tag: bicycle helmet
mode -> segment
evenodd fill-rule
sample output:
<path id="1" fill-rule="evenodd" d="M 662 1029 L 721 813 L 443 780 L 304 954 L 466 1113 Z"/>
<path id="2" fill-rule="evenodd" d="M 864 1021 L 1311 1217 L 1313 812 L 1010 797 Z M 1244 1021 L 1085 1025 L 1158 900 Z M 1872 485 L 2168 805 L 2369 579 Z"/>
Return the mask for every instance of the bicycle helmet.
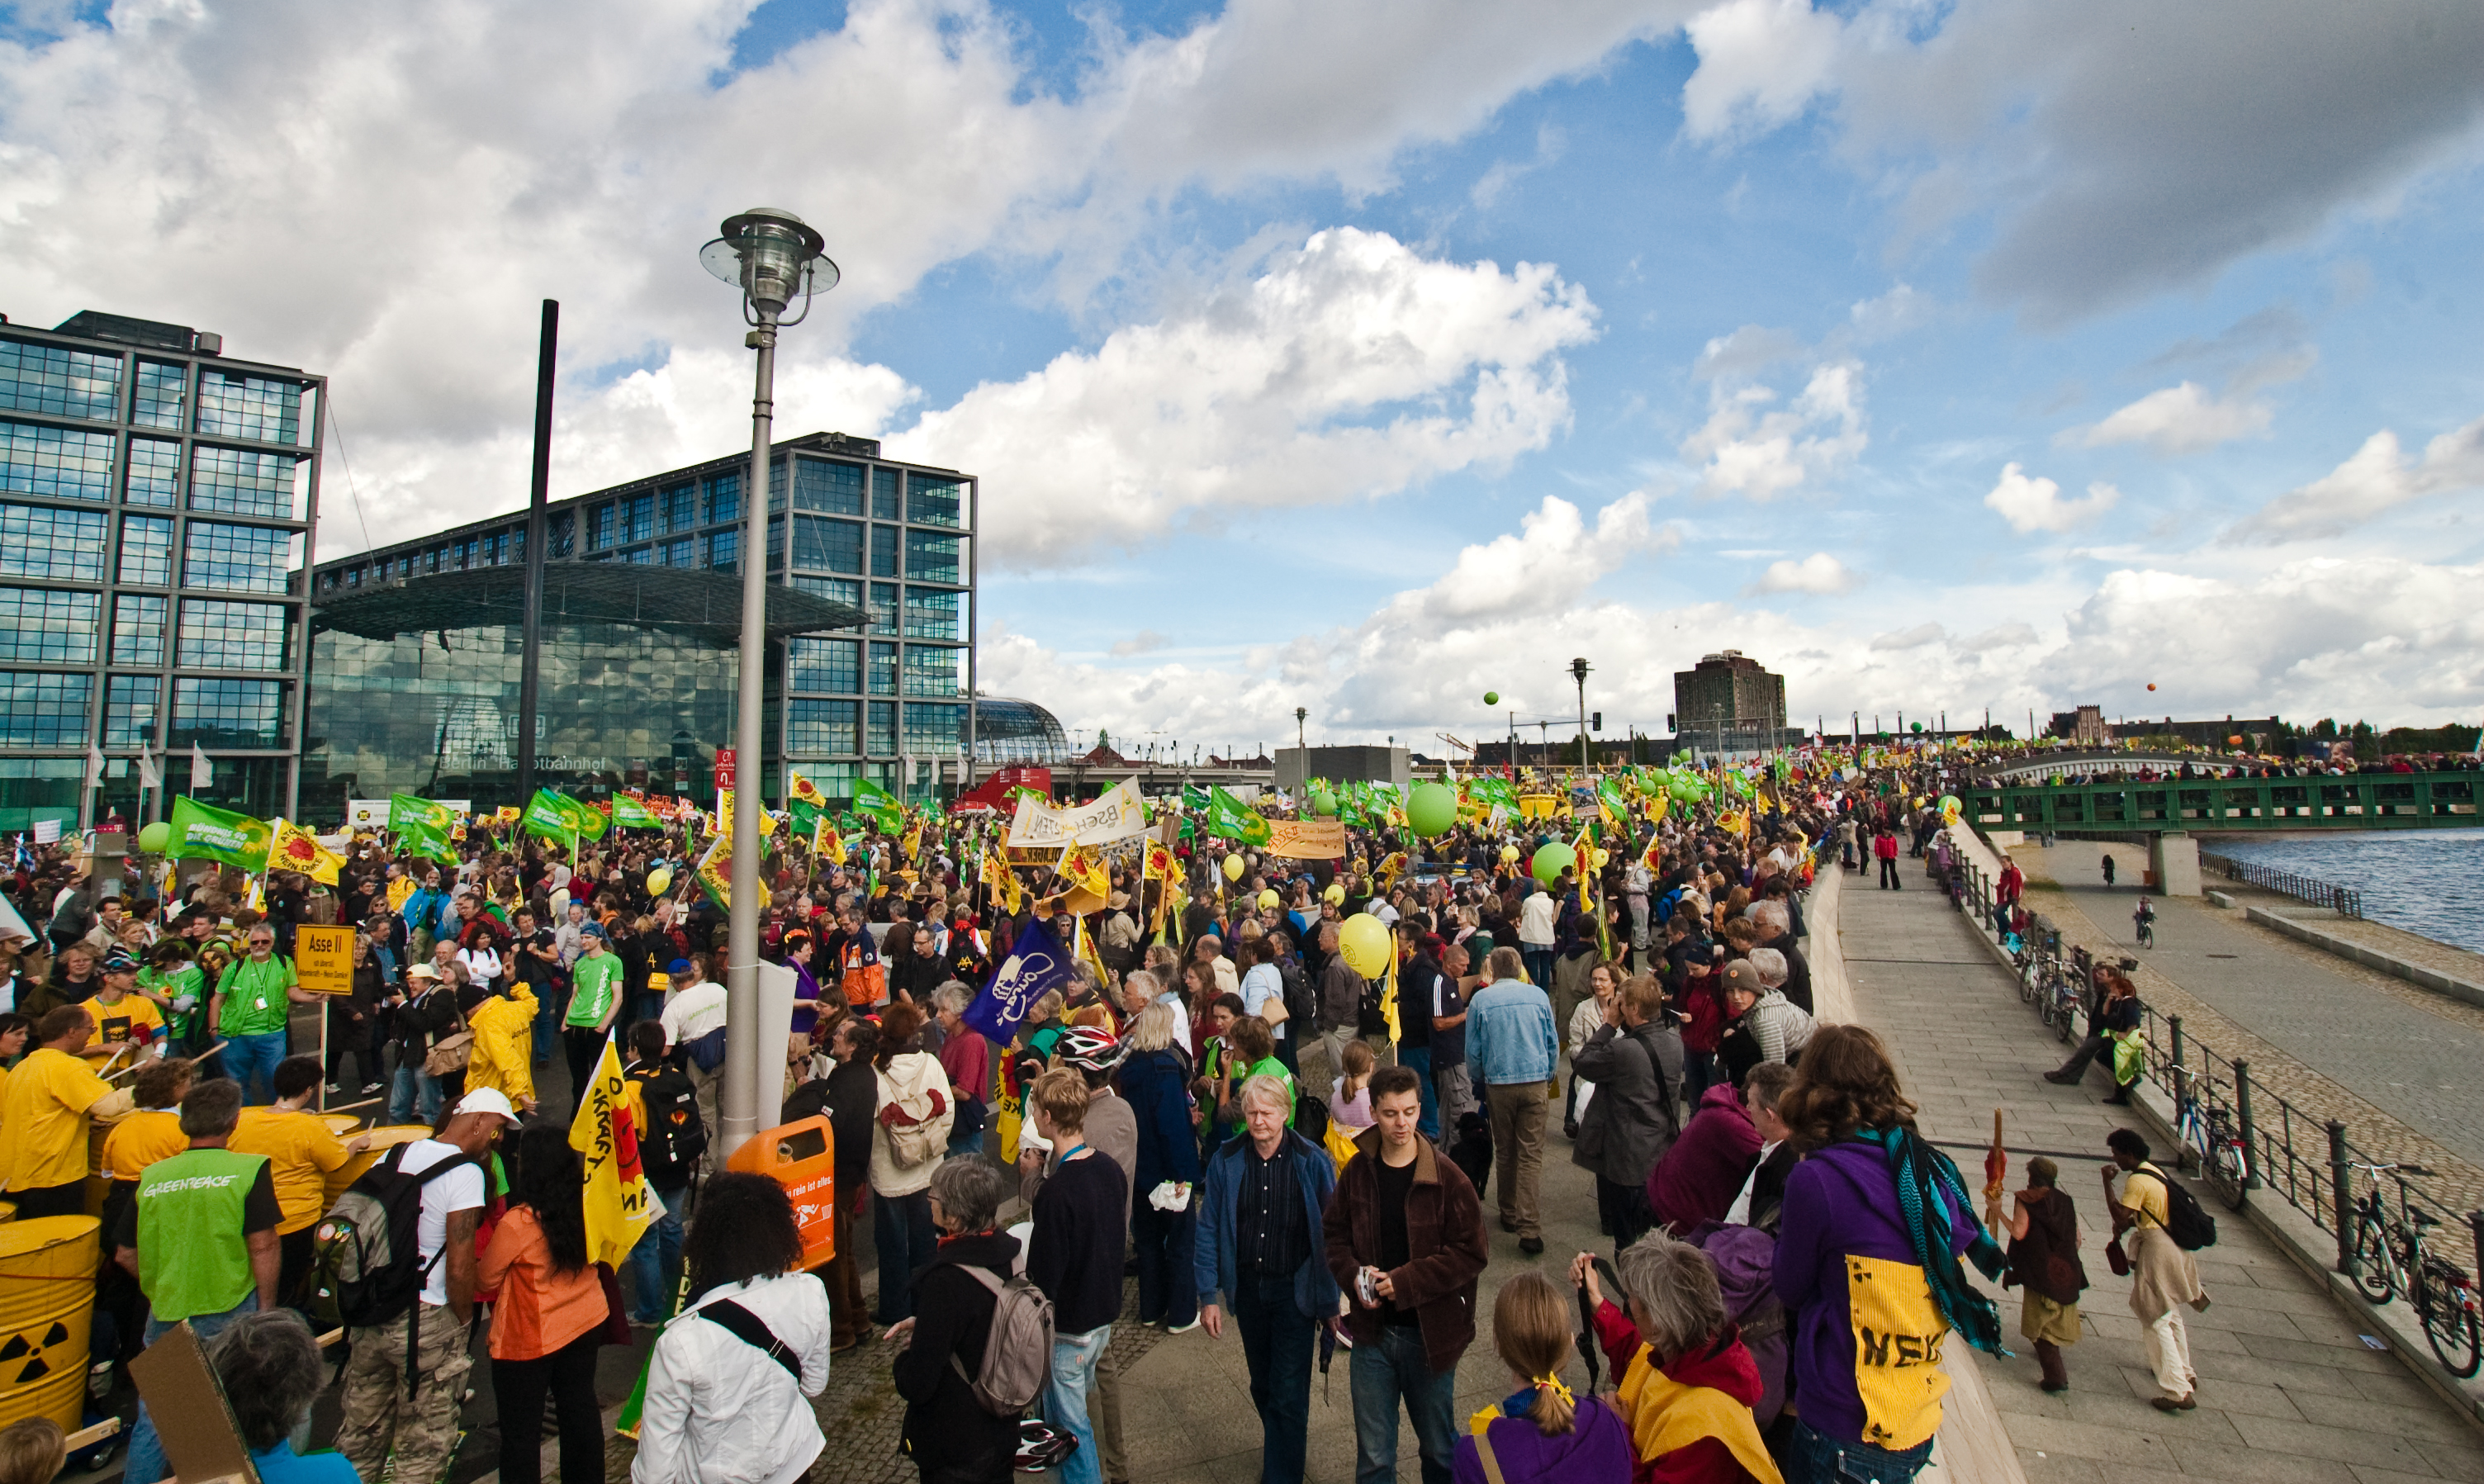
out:
<path id="1" fill-rule="evenodd" d="M 1109 1031 L 1090 1026 L 1074 1026 L 1064 1032 L 1056 1042 L 1055 1053 L 1060 1066 L 1084 1072 L 1106 1072 L 1116 1066 L 1127 1050 Z"/>
<path id="2" fill-rule="evenodd" d="M 1075 1435 L 1033 1417 L 1020 1418 L 1018 1443 L 1014 1452 L 1013 1468 L 1019 1473 L 1040 1473 L 1057 1468 L 1075 1452 L 1079 1442 Z"/>

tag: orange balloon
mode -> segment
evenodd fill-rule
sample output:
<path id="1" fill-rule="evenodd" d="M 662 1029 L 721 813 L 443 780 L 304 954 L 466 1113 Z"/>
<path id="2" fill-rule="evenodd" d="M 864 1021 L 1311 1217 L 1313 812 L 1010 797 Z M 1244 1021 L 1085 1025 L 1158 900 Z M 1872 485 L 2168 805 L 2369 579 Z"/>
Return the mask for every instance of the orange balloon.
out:
<path id="1" fill-rule="evenodd" d="M 2153 692 L 2158 688 L 2155 683 L 2149 683 L 2146 687 L 2146 690 Z"/>

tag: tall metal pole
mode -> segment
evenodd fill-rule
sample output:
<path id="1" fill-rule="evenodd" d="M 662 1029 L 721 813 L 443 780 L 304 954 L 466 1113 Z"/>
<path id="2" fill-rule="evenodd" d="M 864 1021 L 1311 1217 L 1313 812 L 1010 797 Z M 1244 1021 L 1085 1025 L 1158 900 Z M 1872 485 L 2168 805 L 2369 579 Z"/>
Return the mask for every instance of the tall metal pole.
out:
<path id="1" fill-rule="evenodd" d="M 536 732 L 539 710 L 539 658 L 542 596 L 546 555 L 548 491 L 559 304 L 548 298 L 542 302 L 529 507 L 526 528 L 521 688 L 519 701 L 517 768 L 519 803 L 523 806 L 536 791 L 537 744 Z"/>
<path id="2" fill-rule="evenodd" d="M 1588 733 L 1586 714 L 1583 697 L 1584 681 L 1591 668 L 1582 657 L 1573 661 L 1572 672 L 1577 684 L 1579 702 L 1579 729 L 1581 758 L 1581 783 L 1585 782 L 1590 771 Z"/>
<path id="3" fill-rule="evenodd" d="M 772 381 L 778 308 L 753 300 L 759 325 L 746 336 L 746 343 L 756 351 L 752 451 L 743 494 L 742 593 L 731 853 L 731 908 L 728 936 L 727 1024 L 746 1032 L 729 1036 L 720 1107 L 724 1152 L 728 1155 L 756 1133 L 763 1062 L 758 1038 L 746 1031 L 758 1024 L 759 895 L 762 812 L 764 808 L 762 710 L 767 643 L 766 624 L 768 477 L 772 429 Z"/>

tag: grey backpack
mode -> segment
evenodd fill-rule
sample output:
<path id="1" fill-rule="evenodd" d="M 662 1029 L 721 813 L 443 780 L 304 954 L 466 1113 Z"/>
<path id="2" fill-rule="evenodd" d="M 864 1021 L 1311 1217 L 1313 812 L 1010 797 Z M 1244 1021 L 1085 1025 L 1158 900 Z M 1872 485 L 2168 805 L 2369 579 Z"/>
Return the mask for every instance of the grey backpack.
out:
<path id="1" fill-rule="evenodd" d="M 1048 1382 L 1054 1336 L 1053 1304 L 1020 1273 L 1004 1282 L 982 1267 L 959 1263 L 959 1268 L 995 1294 L 995 1306 L 979 1372 L 970 1377 L 954 1352 L 950 1358 L 951 1368 L 969 1383 L 976 1403 L 995 1417 L 1017 1418 L 1035 1400 Z"/>

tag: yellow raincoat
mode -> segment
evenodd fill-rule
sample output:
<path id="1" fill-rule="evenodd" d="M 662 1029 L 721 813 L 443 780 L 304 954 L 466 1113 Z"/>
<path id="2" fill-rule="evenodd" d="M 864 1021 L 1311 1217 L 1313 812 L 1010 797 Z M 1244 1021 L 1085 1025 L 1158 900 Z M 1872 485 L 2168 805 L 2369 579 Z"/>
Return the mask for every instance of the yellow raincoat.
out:
<path id="1" fill-rule="evenodd" d="M 477 1007 L 468 1019 L 474 1037 L 466 1084 L 468 1091 L 488 1088 L 502 1092 L 515 1104 L 534 1096 L 531 1065 L 531 1027 L 537 1012 L 537 1002 L 525 983 L 516 984 L 507 994 Z"/>

